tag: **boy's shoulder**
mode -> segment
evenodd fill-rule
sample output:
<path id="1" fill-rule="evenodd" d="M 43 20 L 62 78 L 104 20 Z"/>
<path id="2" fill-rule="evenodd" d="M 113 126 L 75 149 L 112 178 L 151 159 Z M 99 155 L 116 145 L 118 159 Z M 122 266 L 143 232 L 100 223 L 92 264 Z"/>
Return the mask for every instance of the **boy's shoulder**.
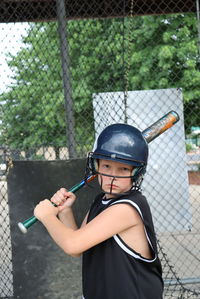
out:
<path id="1" fill-rule="evenodd" d="M 120 196 L 116 198 L 111 200 L 109 204 L 110 205 L 117 204 L 121 204 L 125 203 L 130 204 L 136 207 L 137 209 L 137 206 L 140 210 L 144 210 L 148 209 L 149 211 L 149 206 L 148 202 L 146 198 L 142 193 L 143 192 L 136 190 L 134 190 L 129 193 L 130 194 Z"/>
<path id="2" fill-rule="evenodd" d="M 148 206 L 148 203 L 146 198 L 142 193 L 141 191 L 137 190 L 133 190 L 127 194 L 116 196 L 118 197 L 112 198 L 113 199 L 104 202 L 105 201 L 103 199 L 105 195 L 106 194 L 102 192 L 97 195 L 94 200 L 92 204 L 92 206 L 97 206 L 102 205 L 102 201 L 103 203 L 103 205 L 108 207 L 109 206 L 115 204 L 127 203 L 131 203 L 131 202 L 142 208 Z"/>
<path id="3" fill-rule="evenodd" d="M 139 201 L 146 201 L 146 197 L 143 195 L 141 191 L 137 190 L 133 190 L 131 191 L 127 194 L 121 195 L 117 197 L 114 200 L 113 198 L 113 202 L 122 201 L 128 200 Z"/>

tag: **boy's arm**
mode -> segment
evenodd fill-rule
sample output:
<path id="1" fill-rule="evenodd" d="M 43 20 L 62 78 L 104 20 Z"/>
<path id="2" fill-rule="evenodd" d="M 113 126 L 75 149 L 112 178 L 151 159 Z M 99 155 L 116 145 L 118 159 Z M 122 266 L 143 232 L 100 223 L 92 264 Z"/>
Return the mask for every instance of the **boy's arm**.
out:
<path id="1" fill-rule="evenodd" d="M 68 227 L 73 229 L 74 230 L 78 229 L 78 227 L 76 223 L 76 221 L 74 217 L 73 210 L 70 208 L 66 210 L 62 213 L 62 212 L 58 214 L 58 217 L 63 224 Z M 87 213 L 81 225 L 82 228 L 85 224 L 86 226 L 87 221 L 88 213 Z"/>
<path id="2" fill-rule="evenodd" d="M 76 222 L 76 220 L 75 220 L 72 208 L 66 208 L 64 211 L 59 213 L 58 216 L 58 217 L 63 224 L 67 227 L 72 228 L 74 230 L 76 230 L 78 228 Z"/>
<path id="3" fill-rule="evenodd" d="M 76 199 L 75 193 L 69 192 L 64 188 L 62 188 L 56 192 L 52 197 L 50 200 L 50 201 L 58 206 L 58 211 L 59 209 L 58 216 L 58 217 L 62 223 L 66 226 L 75 230 L 78 228 L 76 222 L 72 208 L 72 206 L 74 203 Z M 81 226 L 85 225 L 87 221 L 87 214 Z"/>
<path id="4" fill-rule="evenodd" d="M 79 229 L 78 228 L 74 215 L 72 207 L 73 204 L 76 199 L 76 196 L 72 193 L 63 188 L 62 188 L 56 192 L 51 199 L 51 203 L 52 202 L 58 206 L 59 213 L 57 215 L 60 221 L 68 228 L 70 228 L 75 231 L 75 230 Z M 85 225 L 87 222 L 87 214 L 85 218 L 82 223 L 81 227 Z M 73 254 L 73 256 L 78 257 L 82 254 Z"/>
<path id="5" fill-rule="evenodd" d="M 70 227 L 66 227 L 57 217 L 58 211 L 59 213 L 58 207 L 54 207 L 48 200 L 44 200 L 37 205 L 34 211 L 35 216 L 42 222 L 55 242 L 68 254 L 74 256 L 80 255 L 85 251 L 94 246 L 102 242 L 116 234 L 122 232 L 131 227 L 136 226 L 142 222 L 141 218 L 136 210 L 126 204 L 114 205 L 110 207 L 101 213 L 91 221 L 85 225 L 85 224 L 79 229 L 74 230 L 74 228 Z"/>
<path id="6" fill-rule="evenodd" d="M 78 228 L 74 216 L 72 208 L 72 206 L 74 203 L 76 199 L 76 198 L 75 194 L 72 193 L 67 191 L 65 188 L 61 188 L 54 194 L 50 200 L 50 201 L 58 207 L 58 215 L 57 215 L 60 220 L 65 226 L 74 229 L 72 230 L 76 230 Z"/>

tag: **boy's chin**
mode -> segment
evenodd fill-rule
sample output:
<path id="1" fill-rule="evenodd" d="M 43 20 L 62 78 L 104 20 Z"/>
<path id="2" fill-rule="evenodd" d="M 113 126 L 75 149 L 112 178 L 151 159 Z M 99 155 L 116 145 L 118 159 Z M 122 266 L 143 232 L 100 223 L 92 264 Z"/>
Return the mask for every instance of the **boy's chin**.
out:
<path id="1" fill-rule="evenodd" d="M 106 196 L 106 198 L 111 197 L 115 197 L 119 195 L 121 193 L 119 192 L 112 191 L 111 193 L 109 189 L 109 191 L 107 190 L 103 190 Z"/>
<path id="2" fill-rule="evenodd" d="M 112 190 L 112 192 L 109 191 L 111 190 L 106 189 L 102 189 L 104 192 L 107 199 L 116 197 L 122 195 L 127 195 L 130 191 L 130 189 L 126 191 L 117 189 L 118 190 Z"/>

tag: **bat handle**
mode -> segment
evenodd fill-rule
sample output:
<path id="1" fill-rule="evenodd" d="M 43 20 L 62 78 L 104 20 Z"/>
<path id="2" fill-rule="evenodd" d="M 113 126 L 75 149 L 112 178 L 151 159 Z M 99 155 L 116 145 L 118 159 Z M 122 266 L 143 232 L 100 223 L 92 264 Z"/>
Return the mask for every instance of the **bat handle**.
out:
<path id="1" fill-rule="evenodd" d="M 23 222 L 19 222 L 18 225 L 19 228 L 21 232 L 25 234 L 26 233 L 27 233 L 28 228 L 32 226 L 32 225 L 38 221 L 38 219 L 34 216 L 31 217 L 27 219 Z M 96 176 L 97 175 L 93 175 L 89 176 L 86 180 L 83 180 L 79 183 L 75 185 L 72 188 L 71 187 L 69 191 L 74 193 L 84 186 L 87 183 L 93 180 Z"/>

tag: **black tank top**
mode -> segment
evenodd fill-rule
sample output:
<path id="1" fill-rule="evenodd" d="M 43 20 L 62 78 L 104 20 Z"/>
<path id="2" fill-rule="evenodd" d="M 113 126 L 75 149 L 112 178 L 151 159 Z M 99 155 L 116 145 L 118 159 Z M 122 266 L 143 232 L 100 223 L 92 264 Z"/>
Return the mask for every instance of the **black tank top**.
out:
<path id="1" fill-rule="evenodd" d="M 136 209 L 143 221 L 146 235 L 152 254 L 152 259 L 148 259 L 143 257 L 138 253 L 132 249 L 121 239 L 119 235 L 116 235 L 95 246 L 84 252 L 83 257 L 82 271 L 83 283 L 83 298 L 88 299 L 162 299 L 163 287 L 162 270 L 160 261 L 158 257 L 155 233 L 150 209 L 146 198 L 138 191 L 133 191 L 127 196 L 122 196 L 109 200 L 103 200 L 104 193 L 97 196 L 92 205 L 88 217 L 88 222 L 90 221 L 100 213 L 111 205 L 118 204 L 129 204 L 135 209 Z"/>

